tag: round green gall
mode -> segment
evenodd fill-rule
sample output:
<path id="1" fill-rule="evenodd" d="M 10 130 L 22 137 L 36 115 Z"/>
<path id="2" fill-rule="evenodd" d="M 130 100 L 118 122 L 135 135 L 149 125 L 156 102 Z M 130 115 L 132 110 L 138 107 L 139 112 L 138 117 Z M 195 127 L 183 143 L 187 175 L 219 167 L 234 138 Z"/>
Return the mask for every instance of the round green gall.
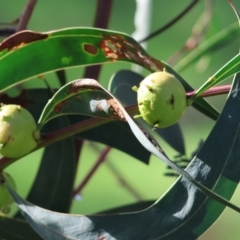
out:
<path id="1" fill-rule="evenodd" d="M 35 121 L 33 117 L 28 110 L 25 109 L 18 105 L 8 104 L 10 105 L 1 105 L 0 110 L 0 154 L 6 157 L 13 158 L 18 158 L 23 156 L 28 153 L 32 150 L 37 146 L 37 139 L 39 138 L 39 134 L 36 130 L 36 125 Z"/>
<path id="2" fill-rule="evenodd" d="M 172 125 L 178 122 L 182 116 L 186 108 L 186 95 L 185 90 L 181 83 L 175 78 L 175 76 L 167 72 L 163 71 L 164 72 L 156 72 L 149 75 L 140 83 L 140 86 L 137 90 L 137 97 L 139 110 L 142 118 L 148 123 L 156 128 L 164 128 Z"/>
<path id="3" fill-rule="evenodd" d="M 4 172 L 3 172 L 1 173 L 0 174 L 0 212 L 6 213 L 4 212 L 9 209 L 9 205 L 13 203 L 13 200 L 10 194 L 7 189 L 4 185 L 5 181 L 13 190 L 16 190 L 16 184 L 14 180 L 8 173 Z"/>

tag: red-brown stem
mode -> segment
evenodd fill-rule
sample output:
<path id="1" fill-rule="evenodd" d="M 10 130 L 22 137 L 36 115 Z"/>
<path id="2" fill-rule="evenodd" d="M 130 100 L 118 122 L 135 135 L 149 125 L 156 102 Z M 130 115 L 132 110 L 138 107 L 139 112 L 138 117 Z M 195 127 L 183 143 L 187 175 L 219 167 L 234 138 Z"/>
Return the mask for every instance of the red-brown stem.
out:
<path id="1" fill-rule="evenodd" d="M 112 174 L 123 188 L 130 193 L 137 201 L 141 201 L 145 198 L 138 192 L 137 192 L 135 188 L 125 179 L 123 175 L 124 175 L 111 161 L 106 161 L 105 164 L 106 167 L 110 170 Z M 100 151 L 96 145 L 95 143 L 90 143 L 90 145 L 95 151 L 95 152 L 99 153 Z"/>
<path id="2" fill-rule="evenodd" d="M 101 28 L 105 29 L 107 28 L 110 17 L 111 10 L 112 6 L 112 0 L 98 0 L 96 10 L 94 23 L 94 27 L 97 28 Z M 99 77 L 102 65 L 92 65 L 94 66 L 89 66 L 85 68 L 84 78 L 89 78 L 98 79 Z M 80 151 L 79 154 L 80 156 Z"/>
<path id="3" fill-rule="evenodd" d="M 176 23 L 190 11 L 199 1 L 200 0 L 193 0 L 182 12 L 169 22 L 165 25 L 159 29 L 155 31 L 148 36 L 143 39 L 142 38 L 139 42 L 141 43 L 151 39 L 156 36 L 160 34 L 171 27 L 172 26 Z"/>
<path id="4" fill-rule="evenodd" d="M 95 17 L 94 23 L 94 27 L 96 28 L 100 28 L 107 29 L 110 17 L 111 10 L 112 6 L 112 0 L 98 0 Z M 92 65 L 94 66 L 89 66 L 85 68 L 84 78 L 89 78 L 98 79 L 99 77 L 100 72 L 101 68 L 102 65 Z"/>
<path id="5" fill-rule="evenodd" d="M 53 143 L 74 135 L 76 134 L 93 128 L 107 123 L 112 120 L 109 119 L 91 118 L 90 119 L 68 126 L 64 128 L 48 134 L 42 137 L 41 141 L 38 146 L 34 151 L 40 148 L 45 147 Z M 229 92 L 231 88 L 231 85 L 223 85 L 225 86 L 221 86 L 213 87 L 201 95 L 204 97 L 214 96 L 216 95 L 225 94 Z M 9 159 L 4 157 L 0 159 L 0 170 L 3 169 L 14 162 L 18 160 L 19 159 Z M 126 108 L 127 112 L 132 116 L 138 114 L 138 105 L 133 105 L 131 106 Z M 194 95 L 197 91 L 194 91 L 186 93 L 187 98 L 189 98 Z"/>
<path id="6" fill-rule="evenodd" d="M 81 183 L 76 189 L 74 189 L 73 193 L 73 197 L 81 192 L 81 191 L 84 187 L 89 181 L 100 165 L 106 160 L 106 156 L 107 156 L 111 149 L 112 148 L 107 146 L 102 152 L 96 162 L 92 168 Z"/>
<path id="7" fill-rule="evenodd" d="M 74 138 L 75 152 L 75 160 L 76 166 L 75 164 L 75 168 L 76 170 L 79 163 L 79 160 L 80 156 L 83 146 L 84 140 L 78 138 Z"/>
<path id="8" fill-rule="evenodd" d="M 229 93 L 230 90 L 232 85 L 222 85 L 224 86 L 219 86 L 213 87 L 204 92 L 201 96 L 202 97 L 209 97 L 213 96 L 220 95 L 224 94 Z M 187 99 L 188 99 L 195 95 L 197 91 L 195 90 L 196 91 L 188 92 L 186 94 Z"/>
<path id="9" fill-rule="evenodd" d="M 35 6 L 37 2 L 37 0 L 29 0 L 20 18 L 19 17 L 19 22 L 16 28 L 16 32 L 23 30 L 25 30 L 27 27 L 27 25 L 30 19 Z"/>

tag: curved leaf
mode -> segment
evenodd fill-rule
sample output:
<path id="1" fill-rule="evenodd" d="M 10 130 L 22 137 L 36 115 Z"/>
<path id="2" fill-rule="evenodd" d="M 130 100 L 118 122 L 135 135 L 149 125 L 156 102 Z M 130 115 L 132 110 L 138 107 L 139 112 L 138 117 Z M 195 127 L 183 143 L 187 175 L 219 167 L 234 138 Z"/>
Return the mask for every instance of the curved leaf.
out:
<path id="1" fill-rule="evenodd" d="M 124 114 L 121 110 L 121 106 L 113 96 L 112 96 L 106 91 L 102 89 L 98 82 L 92 79 L 80 79 L 71 82 L 67 84 L 58 90 L 52 98 L 47 103 L 38 122 L 38 127 L 39 129 L 50 120 L 54 118 L 62 115 L 71 114 L 78 114 L 96 117 L 104 118 L 108 121 L 113 120 L 119 120 L 122 122 L 126 122 Z M 76 132 L 77 133 L 82 132 L 89 129 L 87 124 Z M 157 147 L 161 150 L 164 155 L 166 155 L 163 151 L 160 146 Z M 151 138 L 150 134 L 148 132 L 147 135 Z M 110 129 L 105 130 L 109 133 Z"/>
<path id="2" fill-rule="evenodd" d="M 102 118 L 106 118 L 110 120 L 117 119 L 124 121 L 124 116 L 120 117 L 115 113 L 119 110 L 115 108 L 115 104 L 112 100 L 107 93 L 98 88 L 98 84 L 90 79 L 82 79 L 73 81 L 67 84 L 58 90 L 54 96 L 50 99 L 46 105 L 38 122 L 39 126 L 38 127 L 39 129 L 43 127 L 49 120 L 58 116 L 70 114 L 74 114 L 78 113 L 82 115 L 91 116 Z"/>
<path id="3" fill-rule="evenodd" d="M 209 54 L 214 51 L 218 49 L 223 47 L 223 45 L 228 45 L 230 40 L 231 41 L 232 41 L 237 38 L 237 37 L 239 33 L 239 26 L 235 23 L 233 23 L 208 39 L 207 39 L 196 48 L 194 49 L 188 54 L 184 57 L 178 61 L 174 67 L 175 70 L 179 72 L 182 71 L 191 64 L 205 54 Z"/>
<path id="4" fill-rule="evenodd" d="M 43 238 L 50 239 L 56 238 L 61 239 L 74 238 L 93 239 L 103 237 L 107 239 L 137 239 L 141 240 L 150 239 L 197 239 L 218 217 L 227 205 L 240 213 L 240 209 L 216 194 L 217 193 L 228 199 L 231 197 L 238 184 L 240 177 L 240 165 L 239 161 L 240 153 L 239 149 L 240 139 L 240 130 L 239 126 L 240 116 L 239 108 L 240 102 L 240 79 L 239 75 L 234 84 L 226 104 L 213 130 L 200 151 L 190 164 L 186 172 L 180 168 L 160 152 L 156 145 L 151 144 L 153 139 L 149 140 L 133 121 L 122 107 L 119 105 L 120 112 L 124 115 L 137 139 L 150 151 L 180 173 L 184 177 L 178 179 L 169 191 L 160 199 L 155 204 L 143 211 L 122 214 L 96 215 L 89 216 L 60 214 L 42 209 L 29 203 L 22 199 L 12 190 L 6 185 L 14 198 L 25 217 L 31 225 Z M 99 84 L 98 88 L 104 90 Z"/>
<path id="5" fill-rule="evenodd" d="M 115 121 L 111 121 L 104 124 L 94 128 L 91 128 L 87 130 L 77 134 L 76 137 L 102 143 L 117 149 L 124 152 L 145 163 L 149 163 L 150 154 L 139 142 L 132 134 L 127 123 Z M 23 90 L 17 97 L 13 98 L 8 97 L 6 94 L 2 94 L 0 98 L 1 102 L 8 104 L 19 104 L 24 107 L 28 109 L 34 117 L 37 122 L 37 120 L 41 114 L 42 110 L 49 99 L 51 95 L 47 89 L 29 89 L 27 90 Z M 75 124 L 79 122 L 85 121 L 89 117 L 81 116 L 73 116 L 69 115 L 68 118 L 71 124 Z M 53 126 L 58 125 L 58 118 L 57 121 L 52 123 Z M 126 142 L 132 143 L 127 145 Z M 64 127 L 69 126 L 65 124 Z M 47 129 L 43 129 L 44 132 Z M 134 150 L 138 148 L 138 151 Z M 57 128 L 53 128 L 52 131 L 55 129 Z M 110 133 L 112 134 L 105 134 Z"/>
<path id="6" fill-rule="evenodd" d="M 27 200 L 37 205 L 50 210 L 54 211 L 68 213 L 72 200 L 72 194 L 75 177 L 76 167 L 75 150 L 74 146 L 73 137 L 52 144 L 45 149 L 43 155 L 42 159 L 36 178 L 28 195 Z M 57 120 L 47 125 L 47 128 L 51 131 L 58 129 L 69 123 L 67 118 L 58 118 Z M 67 177 L 62 177 L 66 175 Z"/>
<path id="7" fill-rule="evenodd" d="M 209 88 L 218 84 L 227 78 L 239 72 L 240 72 L 240 54 L 238 54 L 233 58 L 220 69 L 201 86 L 196 92 L 189 100 L 190 101 L 196 101 L 197 97 L 201 95 L 204 92 L 209 89 Z"/>
<path id="8" fill-rule="evenodd" d="M 19 219 L 15 219 L 7 217 L 0 216 L 0 239 L 13 240 L 30 240 L 28 239 L 35 240 L 42 240 L 42 239 L 31 227 L 26 220 Z"/>
<path id="9" fill-rule="evenodd" d="M 107 63 L 119 61 L 125 61 L 139 64 L 150 71 L 161 71 L 165 68 L 177 76 L 187 90 L 193 90 L 190 86 L 171 69 L 167 64 L 150 57 L 141 46 L 134 39 L 127 35 L 122 33 L 93 28 L 70 28 L 44 33 L 39 33 L 28 31 L 23 31 L 13 35 L 1 43 L 0 48 L 0 87 L 1 91 L 21 82 L 44 73 L 65 68 L 103 63 Z M 218 115 L 217 111 L 206 101 L 201 99 L 194 102 L 194 107 L 200 105 L 199 111 L 204 110 L 206 115 L 212 118 L 215 112 L 214 120 Z M 22 71 L 22 69 L 28 69 L 28 71 Z"/>

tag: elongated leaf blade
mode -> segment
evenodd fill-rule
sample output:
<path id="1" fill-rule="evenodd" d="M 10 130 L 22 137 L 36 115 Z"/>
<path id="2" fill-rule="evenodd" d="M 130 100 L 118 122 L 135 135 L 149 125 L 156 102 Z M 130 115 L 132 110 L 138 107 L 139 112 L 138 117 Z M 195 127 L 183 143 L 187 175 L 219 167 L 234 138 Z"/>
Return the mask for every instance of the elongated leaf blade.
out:
<path id="1" fill-rule="evenodd" d="M 179 72 L 183 71 L 184 69 L 188 67 L 197 60 L 199 59 L 206 54 L 209 54 L 215 51 L 224 46 L 226 46 L 231 42 L 236 39 L 239 33 L 239 28 L 238 24 L 234 23 L 233 23 L 216 34 L 211 37 L 207 39 L 190 52 L 184 57 L 178 61 L 174 67 L 175 70 Z"/>
<path id="2" fill-rule="evenodd" d="M 45 107 L 41 116 L 38 122 L 40 129 L 47 122 L 51 119 L 58 116 L 69 114 L 76 114 L 78 113 L 82 115 L 91 116 L 102 118 L 113 119 L 118 119 L 118 116 L 116 114 L 117 109 L 114 109 L 114 104 L 108 94 L 101 90 L 95 82 L 90 79 L 82 79 L 73 81 L 67 84 L 58 90 L 54 96 L 50 100 Z M 120 117 L 119 120 L 125 120 Z"/>
<path id="3" fill-rule="evenodd" d="M 92 28 L 70 28 L 44 33 L 40 33 L 28 31 L 23 31 L 15 34 L 1 43 L 0 48 L 0 90 L 3 91 L 12 86 L 36 76 L 49 72 L 61 69 L 80 66 L 114 62 L 119 61 L 125 61 L 139 64 L 150 71 L 161 71 L 165 68 L 174 72 L 167 64 L 150 57 L 134 39 L 127 35 L 122 33 Z M 214 108 L 204 100 L 196 100 L 194 107 L 199 103 L 202 108 L 197 108 L 201 111 L 204 109 L 206 115 L 212 118 L 213 112 L 217 112 Z M 183 79 L 183 78 L 176 77 L 186 86 L 193 90 Z M 22 71 L 22 69 L 28 69 L 28 71 Z"/>
<path id="4" fill-rule="evenodd" d="M 102 143 L 117 149 L 124 152 L 141 161 L 145 163 L 149 163 L 150 154 L 139 142 L 132 134 L 127 123 L 115 121 L 111 121 L 109 122 L 94 128 L 91 128 L 85 131 L 82 131 L 75 136 L 79 138 Z M 14 98 L 10 98 L 8 95 L 4 94 L 1 95 L 1 101 L 5 104 L 19 104 L 24 107 L 28 109 L 31 113 L 36 121 L 37 121 L 41 114 L 42 110 L 49 99 L 51 95 L 47 89 L 29 89 L 27 90 L 23 90 L 18 96 Z M 85 121 L 90 118 L 83 116 L 69 115 L 68 118 L 71 125 L 80 122 Z M 56 127 L 50 129 L 47 125 L 48 129 L 47 130 L 44 126 L 43 133 L 55 131 Z M 58 119 L 56 119 L 56 123 L 54 119 L 51 125 L 53 126 L 59 126 Z M 68 125 L 66 124 L 61 127 L 67 127 Z M 126 142 L 130 143 L 132 144 L 126 144 Z M 139 151 L 135 151 L 136 148 Z"/>
<path id="5" fill-rule="evenodd" d="M 57 91 L 55 95 L 49 100 L 42 113 L 38 122 L 40 129 L 47 122 L 53 118 L 66 114 L 78 114 L 96 117 L 100 117 L 109 120 L 118 120 L 122 122 L 126 122 L 126 119 L 124 113 L 122 113 L 121 106 L 116 99 L 105 90 L 101 86 L 96 80 L 90 79 L 80 79 L 74 81 L 67 84 Z M 86 129 L 82 128 L 78 130 L 81 132 Z M 147 133 L 147 134 L 151 139 L 151 134 Z M 166 155 L 162 149 L 161 149 L 162 153 Z M 158 146 L 159 149 L 162 147 Z M 88 126 L 85 127 L 88 128 Z"/>
<path id="6" fill-rule="evenodd" d="M 35 240 L 42 240 L 42 239 L 31 227 L 26 220 L 9 218 L 10 217 L 4 216 L 0 216 L 0 239 L 4 239 L 21 240 L 30 240 L 28 239 Z"/>
<path id="7" fill-rule="evenodd" d="M 238 54 L 227 63 L 211 77 L 197 90 L 195 94 L 190 100 L 195 101 L 197 97 L 213 86 L 217 85 L 218 84 L 229 77 L 239 72 L 240 70 L 240 54 Z"/>
<path id="8" fill-rule="evenodd" d="M 240 141 L 240 131 L 239 127 L 240 115 L 239 109 L 240 101 L 240 89 L 239 85 L 240 79 L 239 75 L 234 84 L 223 111 L 210 135 L 202 148 L 190 164 L 186 172 L 173 163 L 164 155 L 161 152 L 144 133 L 133 121 L 123 108 L 119 107 L 120 111 L 125 117 L 137 139 L 151 152 L 161 159 L 182 175 L 167 193 L 152 206 L 143 211 L 123 214 L 99 215 L 86 216 L 61 214 L 43 209 L 33 205 L 20 198 L 17 194 L 6 185 L 28 222 L 43 238 L 72 239 L 80 238 L 87 239 L 93 239 L 101 237 L 108 239 L 138 239 L 142 240 L 149 239 L 197 239 L 218 217 L 227 205 L 240 213 L 240 209 L 223 198 L 216 194 L 217 193 L 228 199 L 231 197 L 238 184 L 240 177 L 239 173 L 240 169 L 239 159 L 240 155 L 239 147 Z M 105 91 L 99 84 L 99 88 Z M 213 189 L 216 193 L 212 192 Z"/>
<path id="9" fill-rule="evenodd" d="M 27 200 L 37 205 L 50 210 L 65 213 L 69 212 L 69 210 L 72 200 L 72 194 L 75 177 L 76 167 L 76 160 L 74 144 L 73 137 L 71 137 L 55 143 L 45 148 L 42 159 L 36 178 L 30 191 L 28 195 Z M 59 118 L 51 124 L 51 123 L 46 127 L 51 131 L 56 130 L 66 125 L 66 121 L 68 124 L 69 122 L 67 118 Z"/>
<path id="10" fill-rule="evenodd" d="M 162 149 L 148 132 L 138 126 L 114 96 L 112 95 L 99 84 L 96 80 L 90 79 L 83 79 L 79 80 L 76 80 L 66 85 L 59 90 L 48 103 L 45 108 L 40 118 L 39 123 L 39 127 L 53 117 L 56 117 L 66 113 L 79 114 L 84 114 L 99 117 L 97 116 L 104 114 L 106 119 L 112 119 L 114 118 L 124 122 L 128 123 L 134 135 L 145 148 L 183 176 L 199 188 L 204 192 L 213 197 L 217 199 L 221 202 L 223 202 L 231 207 L 236 208 L 220 197 L 216 195 L 202 185 L 196 181 L 186 172 L 176 164 L 169 159 Z M 101 102 L 107 100 L 104 106 L 95 105 L 93 110 L 91 104 L 92 99 L 96 97 L 101 91 L 103 99 L 100 100 Z M 85 98 L 80 97 L 74 98 L 77 94 L 87 91 L 87 97 Z M 63 96 L 70 96 L 69 98 L 70 100 L 63 99 Z M 83 108 L 80 107 L 81 105 L 86 106 Z M 91 106 L 86 109 L 85 108 L 89 105 Z M 56 105 L 58 110 L 56 112 Z M 238 212 L 239 210 L 237 207 L 236 209 Z M 75 102 L 78 101 L 78 104 Z M 60 108 L 58 107 L 60 104 Z"/>

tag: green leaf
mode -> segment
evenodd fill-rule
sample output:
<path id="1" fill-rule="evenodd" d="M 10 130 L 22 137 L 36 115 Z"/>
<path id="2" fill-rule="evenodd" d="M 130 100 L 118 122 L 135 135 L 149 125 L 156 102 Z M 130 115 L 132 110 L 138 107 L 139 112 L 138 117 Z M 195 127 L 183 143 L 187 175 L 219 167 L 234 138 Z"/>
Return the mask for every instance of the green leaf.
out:
<path id="1" fill-rule="evenodd" d="M 192 104 L 193 107 L 214 120 L 218 120 L 217 119 L 219 116 L 219 114 L 217 110 L 208 103 L 205 99 L 201 98 L 197 98 Z M 176 77 L 183 85 L 186 91 L 192 91 L 192 89 L 190 85 L 176 72 L 172 69 L 166 65 L 166 70 L 176 76 Z"/>
<path id="2" fill-rule="evenodd" d="M 31 227 L 28 223 L 27 221 L 20 219 L 15 219 L 7 217 L 0 216 L 0 239 L 13 240 L 42 240 L 42 239 Z"/>
<path id="3" fill-rule="evenodd" d="M 205 143 L 199 152 L 189 165 L 186 171 L 181 169 L 164 155 L 156 144 L 138 127 L 124 109 L 118 102 L 119 115 L 123 114 L 137 139 L 152 153 L 162 160 L 182 175 L 168 191 L 168 192 L 153 205 L 145 210 L 138 212 L 134 212 L 122 214 L 98 215 L 89 216 L 60 214 L 55 212 L 47 211 L 31 204 L 22 199 L 12 190 L 6 185 L 28 222 L 43 238 L 47 239 L 56 237 L 58 239 L 75 238 L 92 239 L 102 237 L 106 237 L 106 239 L 173 239 L 197 239 L 208 227 L 212 225 L 222 212 L 226 206 L 240 212 L 240 209 L 225 199 L 230 199 L 236 188 L 240 179 L 240 175 L 239 171 L 240 167 L 239 162 L 240 153 L 239 149 L 240 139 L 240 130 L 239 126 L 240 116 L 240 111 L 238 111 L 240 103 L 240 73 L 234 83 L 233 87 L 226 104 L 217 122 Z M 99 88 L 108 93 L 99 84 Z"/>
<path id="4" fill-rule="evenodd" d="M 81 79 L 69 83 L 58 90 L 52 98 L 47 103 L 38 122 L 39 124 L 39 129 L 43 127 L 48 121 L 56 117 L 68 114 L 77 114 L 105 118 L 107 122 L 111 120 L 119 120 L 126 124 L 126 120 L 120 109 L 120 105 L 108 92 L 103 90 L 96 80 L 89 79 Z M 127 142 L 131 141 L 132 137 L 129 128 L 122 124 L 116 123 L 113 127 L 117 125 L 122 128 L 127 130 L 124 132 L 129 134 L 123 138 L 128 137 Z M 118 136 L 112 134 L 116 132 L 110 128 L 104 128 L 105 133 L 99 134 L 98 135 L 101 139 L 103 134 L 107 139 L 107 133 L 111 132 L 113 137 Z M 89 129 L 89 124 L 86 123 L 83 127 L 76 130 L 73 134 L 81 133 Z M 130 146 L 128 146 L 123 142 L 124 146 L 123 150 L 130 151 L 126 149 Z M 134 153 L 136 148 L 131 148 Z M 149 137 L 151 135 L 148 133 Z M 110 147 L 112 144 L 110 142 Z"/>
<path id="5" fill-rule="evenodd" d="M 115 121 L 113 121 L 85 131 L 81 131 L 81 132 L 75 135 L 75 137 L 92 141 L 99 142 L 117 149 L 125 153 L 130 155 L 138 160 L 144 162 L 142 163 L 148 164 L 150 159 L 151 154 L 142 146 L 132 133 L 127 123 Z M 68 116 L 69 119 L 72 125 L 78 122 L 83 121 L 83 116 L 79 116 L 73 115 L 75 116 Z M 135 150 L 138 149 L 138 151 Z"/>
<path id="6" fill-rule="evenodd" d="M 49 120 L 58 116 L 69 114 L 79 114 L 83 115 L 109 119 L 110 120 L 118 119 L 124 121 L 124 116 L 120 116 L 116 115 L 117 110 L 109 95 L 100 89 L 98 83 L 89 79 L 79 79 L 81 80 L 76 80 L 69 83 L 64 86 L 57 91 L 54 96 L 50 99 L 46 105 L 38 122 L 39 126 L 38 127 L 40 130 Z"/>
<path id="7" fill-rule="evenodd" d="M 220 69 L 201 86 L 196 92 L 189 100 L 189 102 L 196 101 L 197 97 L 198 97 L 207 90 L 213 86 L 217 85 L 218 84 L 227 78 L 231 76 L 240 71 L 240 54 L 238 54 L 227 63 Z"/>
<path id="8" fill-rule="evenodd" d="M 196 181 L 176 164 L 169 159 L 161 148 L 149 133 L 135 124 L 135 123 L 126 111 L 116 99 L 95 80 L 91 79 L 79 79 L 81 80 L 76 80 L 62 87 L 47 104 L 39 120 L 39 127 L 43 126 L 46 122 L 55 117 L 65 114 L 80 114 L 106 118 L 107 119 L 117 119 L 128 123 L 134 135 L 145 148 L 160 159 L 163 160 L 168 165 L 186 178 L 204 192 L 231 207 L 235 208 L 235 207 L 219 197 L 203 186 Z M 93 100 L 98 102 L 96 104 L 92 105 Z M 81 128 L 79 132 L 83 131 Z M 85 97 L 84 93 L 87 93 Z"/>
<path id="9" fill-rule="evenodd" d="M 89 65 L 114 62 L 119 61 L 125 61 L 138 64 L 152 72 L 155 71 L 161 71 L 165 68 L 174 72 L 171 68 L 164 63 L 149 56 L 141 46 L 134 39 L 127 35 L 122 33 L 93 28 L 70 28 L 44 33 L 39 33 L 28 31 L 23 31 L 16 34 L 5 40 L 0 46 L 0 90 L 3 91 L 12 86 L 36 76 L 52 71 L 66 68 Z M 204 100 L 196 100 L 194 106 L 198 105 L 198 101 L 209 117 L 212 117 L 212 112 L 216 111 Z M 183 83 L 184 81 L 182 78 L 176 77 Z M 28 69 L 28 71 L 22 71 L 22 69 Z M 188 85 L 191 91 L 193 89 Z"/>
<path id="10" fill-rule="evenodd" d="M 230 41 L 232 41 L 236 39 L 239 33 L 239 28 L 237 24 L 233 23 L 208 39 L 207 39 L 196 48 L 191 51 L 191 52 L 177 62 L 174 68 L 177 72 L 182 72 L 185 68 L 190 66 L 195 61 L 201 57 L 206 54 L 210 54 L 211 52 L 215 51 L 219 48 L 223 48 L 223 44 L 227 46 L 228 45 Z"/>
<path id="11" fill-rule="evenodd" d="M 77 134 L 76 137 L 102 143 L 117 149 L 126 153 L 143 162 L 147 164 L 149 162 L 150 154 L 139 142 L 133 135 L 127 123 L 115 121 L 111 121 L 97 127 L 88 129 Z M 10 98 L 5 94 L 1 94 L 1 101 L 6 104 L 19 104 L 28 109 L 34 117 L 35 120 L 37 121 L 45 105 L 51 96 L 51 93 L 46 89 L 28 89 L 22 91 L 18 96 L 14 98 Z M 71 115 L 67 115 L 71 125 L 75 124 L 79 122 L 86 121 L 90 117 Z M 51 126 L 59 126 L 59 121 L 60 120 L 56 119 L 56 123 L 54 119 L 52 124 L 50 123 Z M 51 129 L 47 124 L 48 129 L 47 131 L 51 132 L 57 129 L 55 127 Z M 62 127 L 66 127 L 70 125 L 65 123 Z M 126 142 L 132 143 L 127 145 Z M 46 129 L 42 131 L 46 133 Z M 110 132 L 112 134 L 105 134 Z M 135 150 L 138 149 L 138 151 Z"/>
<path id="12" fill-rule="evenodd" d="M 74 142 L 73 137 L 55 143 L 45 148 L 41 163 L 35 180 L 31 189 L 28 195 L 27 200 L 41 207 L 54 211 L 66 213 L 69 212 L 69 208 L 71 204 L 72 200 L 72 194 L 75 177 L 76 167 L 76 160 Z M 48 130 L 52 131 L 60 128 L 70 123 L 67 118 L 59 118 L 52 122 L 46 126 Z"/>

